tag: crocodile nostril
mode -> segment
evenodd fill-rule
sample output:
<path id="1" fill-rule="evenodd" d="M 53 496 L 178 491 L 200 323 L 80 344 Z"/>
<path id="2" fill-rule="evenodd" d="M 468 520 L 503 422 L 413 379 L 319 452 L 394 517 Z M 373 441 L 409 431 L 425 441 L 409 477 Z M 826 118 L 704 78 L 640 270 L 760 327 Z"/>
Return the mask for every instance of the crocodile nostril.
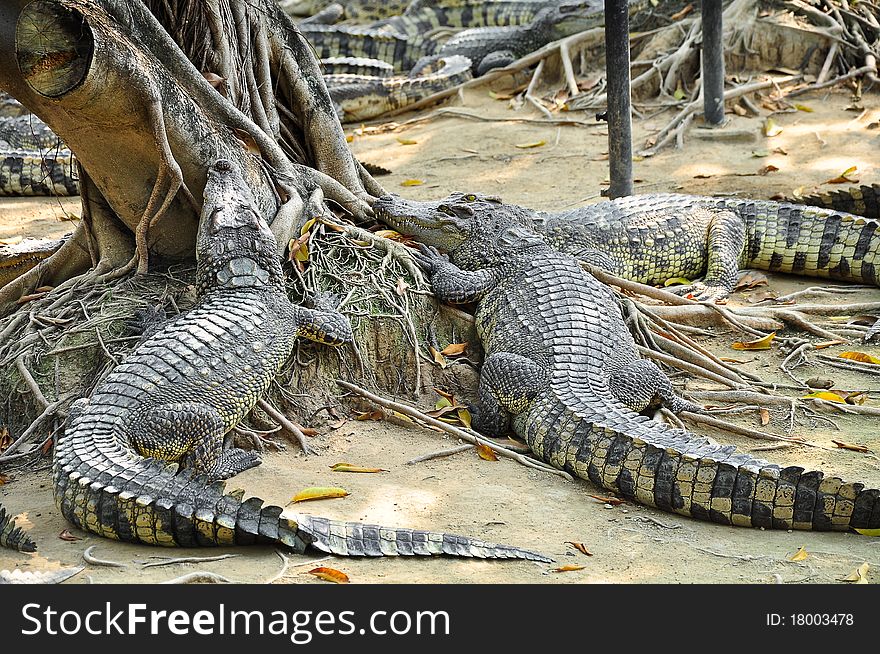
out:
<path id="1" fill-rule="evenodd" d="M 221 172 L 230 172 L 232 169 L 232 164 L 229 160 L 225 159 L 218 159 L 213 165 L 214 170 Z"/>

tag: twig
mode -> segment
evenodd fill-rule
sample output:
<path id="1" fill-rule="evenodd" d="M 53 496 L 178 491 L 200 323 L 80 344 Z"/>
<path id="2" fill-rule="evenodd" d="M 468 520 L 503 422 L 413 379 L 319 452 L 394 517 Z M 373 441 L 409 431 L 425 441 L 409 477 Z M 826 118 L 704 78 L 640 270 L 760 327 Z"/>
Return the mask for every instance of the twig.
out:
<path id="1" fill-rule="evenodd" d="M 236 583 L 231 580 L 221 575 L 215 573 L 204 571 L 199 571 L 190 573 L 162 582 L 162 584 L 181 584 L 204 583 Z"/>
<path id="2" fill-rule="evenodd" d="M 282 562 L 282 569 L 278 573 L 264 583 L 267 585 L 271 584 L 276 581 L 283 577 L 286 573 L 289 567 L 289 563 L 290 559 L 280 551 L 276 550 L 276 554 L 281 558 Z"/>
<path id="3" fill-rule="evenodd" d="M 37 401 L 45 409 L 50 404 L 43 394 L 32 375 L 25 365 L 24 362 L 25 353 L 23 353 L 17 357 L 15 362 L 16 367 Z"/>
<path id="4" fill-rule="evenodd" d="M 306 437 L 302 430 L 298 427 L 277 409 L 265 400 L 261 398 L 256 402 L 260 407 L 288 431 L 295 436 L 300 446 L 306 455 L 315 453 L 308 444 Z"/>
<path id="5" fill-rule="evenodd" d="M 98 566 L 120 568 L 125 568 L 129 567 L 125 563 L 108 560 L 100 559 L 93 556 L 92 552 L 96 549 L 97 545 L 92 545 L 83 552 L 82 557 L 85 562 L 91 565 Z"/>
<path id="6" fill-rule="evenodd" d="M 185 557 L 175 558 L 164 561 L 155 562 L 151 563 L 147 563 L 142 566 L 143 569 L 154 567 L 187 563 L 201 563 L 210 562 L 228 559 L 237 556 L 236 554 L 224 554 L 220 555 L 207 557 Z"/>
<path id="7" fill-rule="evenodd" d="M 56 401 L 46 406 L 43 410 L 20 436 L 3 451 L 3 457 L 0 457 L 0 462 L 4 461 L 18 449 L 30 436 L 43 421 L 54 413 L 61 405 L 62 401 Z"/>
<path id="8" fill-rule="evenodd" d="M 801 439 L 776 435 L 758 431 L 705 415 L 693 413 L 688 411 L 682 411 L 677 415 L 693 422 L 710 426 L 733 433 L 756 439 L 763 440 L 785 441 L 801 445 L 808 445 L 816 447 L 821 447 Z"/>
<path id="9" fill-rule="evenodd" d="M 743 388 L 743 384 L 738 383 L 695 364 L 689 363 L 664 353 L 655 351 L 645 347 L 637 345 L 638 352 L 643 356 L 665 363 L 671 366 L 685 371 L 711 380 L 733 389 Z"/>
<path id="10" fill-rule="evenodd" d="M 454 448 L 442 450 L 417 457 L 406 462 L 405 465 L 410 465 L 429 460 L 451 456 L 465 451 L 473 449 L 473 445 L 467 444 L 469 445 L 462 445 Z"/>
<path id="11" fill-rule="evenodd" d="M 452 434 L 463 440 L 474 444 L 485 445 L 501 456 L 512 459 L 523 465 L 560 476 L 570 481 L 574 480 L 567 472 L 552 467 L 539 461 L 525 457 L 511 450 L 478 436 L 431 417 L 412 407 L 383 398 L 348 382 L 337 380 L 338 385 L 379 405 L 398 412 Z"/>

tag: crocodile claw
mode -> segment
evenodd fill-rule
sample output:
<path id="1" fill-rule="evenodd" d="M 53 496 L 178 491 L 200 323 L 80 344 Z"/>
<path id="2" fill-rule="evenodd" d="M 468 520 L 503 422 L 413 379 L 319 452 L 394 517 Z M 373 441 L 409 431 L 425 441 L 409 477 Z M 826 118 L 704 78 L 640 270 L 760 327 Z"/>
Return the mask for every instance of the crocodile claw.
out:
<path id="1" fill-rule="evenodd" d="M 666 289 L 675 294 L 701 302 L 717 302 L 728 299 L 729 291 L 725 286 L 708 284 L 701 282 L 693 282 L 692 284 L 677 286 Z"/>

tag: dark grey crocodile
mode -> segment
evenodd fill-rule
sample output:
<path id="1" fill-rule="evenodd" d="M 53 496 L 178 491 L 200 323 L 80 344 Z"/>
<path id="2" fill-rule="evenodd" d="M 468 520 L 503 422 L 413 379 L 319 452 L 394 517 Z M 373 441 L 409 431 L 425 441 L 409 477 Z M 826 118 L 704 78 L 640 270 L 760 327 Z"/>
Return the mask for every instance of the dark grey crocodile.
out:
<path id="1" fill-rule="evenodd" d="M 727 524 L 786 529 L 839 530 L 880 527 L 880 491 L 796 467 L 784 468 L 652 420 L 633 411 L 662 397 L 670 382 L 636 354 L 635 345 L 607 288 L 583 270 L 573 257 L 553 250 L 542 237 L 502 211 L 478 217 L 470 201 L 445 202 L 440 212 L 426 212 L 395 197 L 383 197 L 373 205 L 378 217 L 400 232 L 414 236 L 424 244 L 448 250 L 449 260 L 425 246 L 419 257 L 440 299 L 453 302 L 477 300 L 476 327 L 485 352 L 473 425 L 482 431 L 497 435 L 510 427 L 545 461 L 638 502 L 696 518 Z"/>
<path id="2" fill-rule="evenodd" d="M 471 63 L 468 58 L 457 56 L 443 57 L 438 63 L 440 69 L 435 72 L 424 71 L 419 77 L 396 76 L 392 77 L 376 77 L 361 75 L 343 74 L 325 75 L 325 83 L 342 122 L 354 122 L 366 120 L 394 110 L 406 107 L 429 96 L 471 79 Z"/>
<path id="3" fill-rule="evenodd" d="M 604 24 L 604 3 L 600 0 L 587 0 L 578 2 L 550 3 L 538 11 L 529 23 L 499 27 L 481 27 L 461 31 L 447 41 L 434 54 L 428 53 L 412 69 L 411 74 L 416 75 L 428 64 L 440 57 L 454 55 L 465 56 L 472 60 L 474 75 L 481 75 L 493 68 L 503 67 L 551 42 L 600 25 Z"/>
<path id="4" fill-rule="evenodd" d="M 875 284 L 880 283 L 880 224 L 875 220 L 829 209 L 771 201 L 669 194 L 634 195 L 556 213 L 538 212 L 477 193 L 454 193 L 443 201 L 418 203 L 399 199 L 402 207 L 427 215 L 442 216 L 445 205 L 466 203 L 479 219 L 503 214 L 540 233 L 554 248 L 601 267 L 618 276 L 648 284 L 661 284 L 673 277 L 693 278 L 705 274 L 704 280 L 677 290 L 703 300 L 725 298 L 735 286 L 738 270 L 744 267 Z"/>
<path id="5" fill-rule="evenodd" d="M 3 506 L 0 504 L 0 547 L 3 547 L 24 552 L 33 552 L 37 549 L 36 545 L 25 533 L 21 528 L 16 527 L 12 516 L 7 514 Z"/>
<path id="6" fill-rule="evenodd" d="M 278 506 L 264 506 L 260 498 L 243 499 L 243 491 L 227 493 L 222 480 L 260 461 L 253 454 L 236 449 L 223 451 L 224 434 L 249 412 L 289 356 L 298 335 L 334 346 L 352 342 L 349 322 L 336 311 L 308 309 L 289 303 L 273 236 L 242 177 L 229 161 L 219 160 L 210 168 L 196 246 L 198 302 L 194 308 L 170 321 L 136 347 L 132 354 L 105 378 L 88 399 L 73 403 L 70 423 L 56 445 L 53 468 L 54 495 L 64 517 L 79 528 L 107 537 L 149 544 L 192 546 L 281 543 L 301 553 L 307 546 L 340 555 L 420 555 L 443 554 L 466 557 L 548 559 L 525 550 L 452 535 L 331 520 L 317 516 L 284 514 Z"/>

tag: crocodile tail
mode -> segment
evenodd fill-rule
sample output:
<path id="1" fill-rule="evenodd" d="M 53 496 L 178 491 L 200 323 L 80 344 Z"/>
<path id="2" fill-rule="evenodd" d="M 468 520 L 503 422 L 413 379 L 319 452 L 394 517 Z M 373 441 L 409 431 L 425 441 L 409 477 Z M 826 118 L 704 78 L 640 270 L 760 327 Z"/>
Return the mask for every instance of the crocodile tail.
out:
<path id="1" fill-rule="evenodd" d="M 869 186 L 864 185 L 815 193 L 795 200 L 802 204 L 821 207 L 849 213 L 869 218 L 880 219 L 880 184 L 875 183 Z"/>
<path id="2" fill-rule="evenodd" d="M 30 539 L 22 529 L 16 526 L 12 515 L 7 514 L 4 508 L 0 504 L 0 546 L 23 552 L 32 552 L 36 551 L 37 547 L 34 541 Z"/>
<path id="3" fill-rule="evenodd" d="M 477 539 L 444 533 L 398 528 L 393 528 L 350 522 L 343 522 L 315 516 L 299 515 L 294 518 L 303 537 L 309 539 L 308 544 L 321 551 L 343 556 L 422 556 L 443 555 L 487 559 L 521 559 L 544 562 L 552 560 L 542 555 L 516 547 L 485 542 Z"/>
<path id="4" fill-rule="evenodd" d="M 816 276 L 877 285 L 880 279 L 880 221 L 830 209 L 794 204 L 743 200 L 735 202 L 735 211 L 744 218 L 747 225 L 746 243 L 741 262 L 746 266 L 775 271 Z"/>
<path id="5" fill-rule="evenodd" d="M 798 467 L 781 467 L 736 451 L 733 446 L 721 446 L 683 430 L 673 429 L 626 411 L 629 424 L 626 431 L 583 420 L 558 420 L 556 427 L 544 430 L 532 426 L 527 435 L 528 442 L 538 441 L 536 450 L 545 460 L 639 503 L 699 519 L 725 524 L 780 529 L 821 530 L 880 529 L 880 491 Z"/>
<path id="6" fill-rule="evenodd" d="M 87 430 L 80 424 L 59 440 L 56 450 L 53 473 L 56 502 L 65 518 L 79 528 L 110 538 L 153 545 L 192 547 L 278 543 L 301 553 L 309 546 L 336 554 L 353 556 L 436 554 L 488 558 L 518 558 L 546 561 L 541 555 L 511 547 L 489 544 L 465 537 L 332 521 L 312 516 L 284 516 L 280 506 L 265 505 L 259 497 L 243 498 L 243 491 L 227 492 L 223 481 L 211 481 L 204 475 L 188 470 L 178 471 L 177 465 L 138 456 L 116 441 L 111 430 L 104 430 L 87 418 L 93 429 Z"/>

